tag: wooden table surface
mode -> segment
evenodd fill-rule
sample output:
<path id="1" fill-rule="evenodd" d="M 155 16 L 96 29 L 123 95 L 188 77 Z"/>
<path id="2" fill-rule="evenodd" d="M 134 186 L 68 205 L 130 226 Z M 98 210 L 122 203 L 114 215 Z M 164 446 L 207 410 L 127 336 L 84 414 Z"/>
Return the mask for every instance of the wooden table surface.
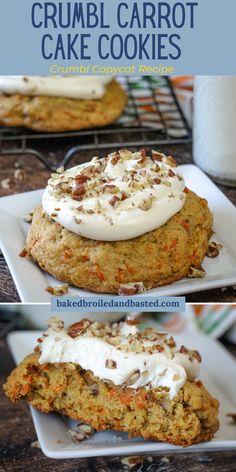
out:
<path id="1" fill-rule="evenodd" d="M 13 405 L 5 396 L 1 387 L 14 366 L 14 362 L 4 341 L 0 341 L 0 472 L 32 472 L 32 470 L 39 472 L 102 472 L 111 471 L 118 472 L 130 470 L 139 472 L 229 472 L 236 471 L 236 450 L 232 450 L 215 452 L 202 452 L 192 453 L 181 450 L 181 454 L 162 453 L 147 455 L 152 458 L 148 460 L 146 456 L 139 456 L 139 464 L 131 469 L 124 464 L 124 457 L 107 457 L 83 459 L 57 460 L 49 459 L 45 457 L 40 449 L 36 447 L 34 443 L 37 439 L 28 406 L 23 402 L 17 405 Z M 226 345 L 236 357 L 236 347 Z"/>
<path id="2" fill-rule="evenodd" d="M 38 189 L 44 187 L 50 174 L 42 164 L 29 154 L 21 157 L 14 155 L 9 155 L 7 156 L 0 156 L 0 196 L 4 196 L 14 194 L 20 192 Z M 232 287 L 225 289 L 220 289 L 205 291 L 187 295 L 185 299 L 189 302 L 236 302 L 236 290 Z M 0 257 L 0 302 L 20 302 L 18 294 L 5 261 L 3 257 Z M 173 153 L 179 164 L 192 163 L 192 154 L 191 145 L 186 144 L 184 145 L 162 146 L 161 148 L 166 154 Z M 74 157 L 70 163 L 72 165 L 91 159 L 91 152 L 81 152 Z M 236 205 L 236 189 L 219 186 L 226 196 Z M 59 148 L 54 152 L 50 151 L 50 158 L 52 162 L 59 162 L 63 155 L 63 149 Z M 24 174 L 21 179 L 17 178 L 15 172 L 16 168 L 24 170 Z M 1 183 L 6 179 L 10 179 L 10 184 L 9 188 L 2 188 Z"/>

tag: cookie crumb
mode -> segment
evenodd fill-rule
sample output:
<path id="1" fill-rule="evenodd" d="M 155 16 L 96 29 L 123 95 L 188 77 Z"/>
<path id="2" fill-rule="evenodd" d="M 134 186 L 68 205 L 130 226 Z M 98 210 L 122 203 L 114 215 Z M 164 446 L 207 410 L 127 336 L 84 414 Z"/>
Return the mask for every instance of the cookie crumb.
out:
<path id="1" fill-rule="evenodd" d="M 6 178 L 2 180 L 1 181 L 1 188 L 6 189 L 10 189 L 10 178 Z"/>
<path id="2" fill-rule="evenodd" d="M 30 444 L 30 447 L 35 448 L 41 449 L 41 448 L 40 444 L 38 440 L 35 441 Z"/>
<path id="3" fill-rule="evenodd" d="M 225 415 L 230 418 L 231 418 L 233 423 L 236 424 L 236 413 L 229 413 Z"/>
<path id="4" fill-rule="evenodd" d="M 24 216 L 24 221 L 27 223 L 32 223 L 33 215 L 33 213 L 32 212 L 28 213 L 28 214 Z"/>
<path id="5" fill-rule="evenodd" d="M 14 175 L 14 179 L 20 181 L 20 182 L 24 181 L 28 179 L 28 174 L 23 169 L 17 168 L 16 170 L 15 168 Z"/>
<path id="6" fill-rule="evenodd" d="M 60 296 L 64 295 L 68 293 L 69 285 L 70 284 L 59 284 L 61 285 L 54 286 L 50 286 L 46 287 L 46 291 L 52 295 L 55 296 Z"/>

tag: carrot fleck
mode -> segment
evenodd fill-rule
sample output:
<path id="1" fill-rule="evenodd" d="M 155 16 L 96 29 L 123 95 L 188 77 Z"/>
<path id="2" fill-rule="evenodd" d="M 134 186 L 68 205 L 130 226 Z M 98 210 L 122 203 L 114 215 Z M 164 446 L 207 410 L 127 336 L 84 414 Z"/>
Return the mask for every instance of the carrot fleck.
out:
<path id="1" fill-rule="evenodd" d="M 126 263 L 127 270 L 129 273 L 134 274 L 135 273 L 135 269 L 131 266 L 128 266 Z"/>
<path id="2" fill-rule="evenodd" d="M 182 223 L 181 223 L 184 229 L 187 231 L 189 230 L 189 223 L 185 222 L 187 221 L 182 221 Z"/>
<path id="3" fill-rule="evenodd" d="M 120 396 L 120 400 L 122 404 L 127 405 L 128 405 L 132 402 L 133 396 L 131 392 L 129 392 L 125 391 L 127 392 L 122 392 Z"/>
<path id="4" fill-rule="evenodd" d="M 103 273 L 98 265 L 96 265 L 96 273 L 99 279 L 102 281 L 105 279 L 104 273 Z"/>

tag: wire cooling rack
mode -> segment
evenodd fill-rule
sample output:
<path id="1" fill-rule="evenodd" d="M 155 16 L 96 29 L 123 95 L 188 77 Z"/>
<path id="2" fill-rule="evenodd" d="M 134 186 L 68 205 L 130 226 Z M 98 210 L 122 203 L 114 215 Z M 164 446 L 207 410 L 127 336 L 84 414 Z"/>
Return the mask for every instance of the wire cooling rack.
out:
<path id="1" fill-rule="evenodd" d="M 100 150 L 110 151 L 120 148 L 154 147 L 155 146 L 187 143 L 191 141 L 191 130 L 181 108 L 171 83 L 168 77 L 123 77 L 119 79 L 129 98 L 127 106 L 122 115 L 116 123 L 107 127 L 89 130 L 55 133 L 37 133 L 21 128 L 0 127 L 0 155 L 16 154 L 21 155 L 30 155 L 41 161 L 49 170 L 53 171 L 61 165 L 66 166 L 75 154 L 84 151 L 95 151 L 98 155 Z"/>

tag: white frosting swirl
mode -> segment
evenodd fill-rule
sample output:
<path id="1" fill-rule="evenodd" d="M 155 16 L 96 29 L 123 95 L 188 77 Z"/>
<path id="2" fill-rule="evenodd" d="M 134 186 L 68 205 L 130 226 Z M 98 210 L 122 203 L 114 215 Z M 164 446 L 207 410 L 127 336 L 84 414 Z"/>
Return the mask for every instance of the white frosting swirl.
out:
<path id="1" fill-rule="evenodd" d="M 152 388 L 167 387 L 170 398 L 175 396 L 185 383 L 186 379 L 193 380 L 198 376 L 200 368 L 200 359 L 195 351 L 189 351 L 183 347 L 178 351 L 173 339 L 151 329 L 151 337 L 139 331 L 137 327 L 128 327 L 127 323 L 119 323 L 116 327 L 111 338 L 106 333 L 103 337 L 97 330 L 98 335 L 89 330 L 76 337 L 72 338 L 65 329 L 55 330 L 49 329 L 40 345 L 41 349 L 40 363 L 69 363 L 79 364 L 83 369 L 92 371 L 94 375 L 101 379 L 111 381 L 116 385 L 125 385 L 133 389 L 141 388 Z"/>
<path id="2" fill-rule="evenodd" d="M 6 76 L 0 75 L 0 93 L 12 95 L 17 94 L 31 96 L 48 96 L 61 97 L 75 99 L 99 99 L 103 97 L 106 91 L 106 86 L 112 79 L 112 77 L 94 76 L 81 76 L 71 77 L 49 76 Z"/>
<path id="3" fill-rule="evenodd" d="M 72 232 L 94 240 L 114 241 L 132 239 L 162 226 L 183 207 L 185 199 L 184 189 L 185 185 L 183 178 L 177 171 L 173 158 L 154 152 L 153 158 L 145 156 L 143 151 L 134 153 L 124 150 L 109 155 L 102 159 L 94 158 L 90 162 L 74 167 L 59 175 L 52 176 L 44 193 L 42 203 L 44 210 L 50 217 Z"/>

